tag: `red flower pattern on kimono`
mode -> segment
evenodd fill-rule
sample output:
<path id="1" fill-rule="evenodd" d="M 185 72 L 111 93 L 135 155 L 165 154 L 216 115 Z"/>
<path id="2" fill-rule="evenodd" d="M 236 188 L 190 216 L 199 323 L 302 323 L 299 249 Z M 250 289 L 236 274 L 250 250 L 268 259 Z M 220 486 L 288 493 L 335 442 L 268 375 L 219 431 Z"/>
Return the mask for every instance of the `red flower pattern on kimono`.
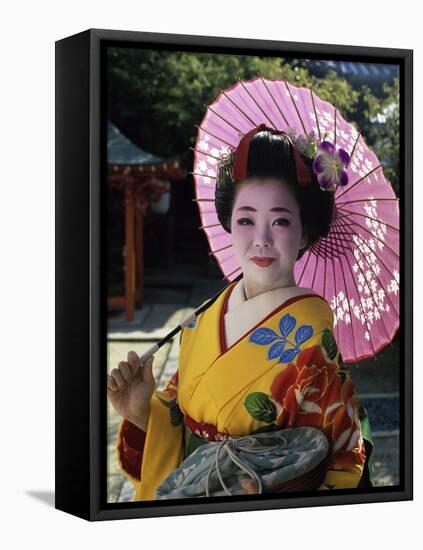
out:
<path id="1" fill-rule="evenodd" d="M 359 407 L 359 402 L 354 390 L 352 380 L 348 377 L 342 384 L 338 365 L 327 360 L 320 346 L 313 346 L 304 350 L 299 354 L 296 365 L 290 364 L 280 373 L 274 379 L 271 386 L 271 397 L 277 403 L 278 413 L 276 422 L 280 427 L 309 426 L 321 428 L 327 436 L 332 448 L 332 454 L 339 466 L 351 467 L 355 464 L 365 462 L 364 442 L 362 438 L 358 413 Z"/>
<path id="2" fill-rule="evenodd" d="M 333 394 L 333 386 L 336 382 L 336 375 L 337 365 L 327 361 L 324 357 L 320 346 L 314 346 L 305 349 L 299 354 L 296 365 L 290 364 L 275 378 L 271 386 L 271 397 L 282 406 L 276 421 L 278 425 L 290 427 L 296 425 L 321 426 L 329 394 Z"/>

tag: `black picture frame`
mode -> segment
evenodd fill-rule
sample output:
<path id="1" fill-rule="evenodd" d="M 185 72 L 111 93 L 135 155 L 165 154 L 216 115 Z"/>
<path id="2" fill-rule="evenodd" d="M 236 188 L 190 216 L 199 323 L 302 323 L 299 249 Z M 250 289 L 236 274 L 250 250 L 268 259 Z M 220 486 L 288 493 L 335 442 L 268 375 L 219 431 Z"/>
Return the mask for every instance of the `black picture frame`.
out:
<path id="1" fill-rule="evenodd" d="M 413 50 L 186 35 L 91 29 L 56 42 L 56 377 L 56 508 L 90 521 L 210 513 L 411 500 L 413 496 L 413 341 L 412 216 L 413 194 Z M 396 486 L 336 491 L 328 494 L 304 493 L 281 497 L 276 495 L 251 497 L 120 503 L 106 503 L 106 475 L 106 326 L 104 217 L 105 205 L 104 183 L 106 159 L 106 128 L 104 112 L 104 91 L 105 47 L 114 44 L 141 47 L 166 47 L 191 51 L 287 55 L 312 58 L 398 64 L 400 76 L 400 179 L 401 183 L 400 224 L 401 292 L 400 296 L 401 326 L 400 484 Z"/>

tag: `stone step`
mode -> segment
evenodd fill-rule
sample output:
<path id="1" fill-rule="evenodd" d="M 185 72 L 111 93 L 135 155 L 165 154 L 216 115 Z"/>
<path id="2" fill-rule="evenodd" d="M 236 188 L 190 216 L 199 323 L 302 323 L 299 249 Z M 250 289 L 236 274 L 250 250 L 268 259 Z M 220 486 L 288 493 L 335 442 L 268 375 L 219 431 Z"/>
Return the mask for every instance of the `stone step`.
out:
<path id="1" fill-rule="evenodd" d="M 136 340 L 142 342 L 157 342 L 169 333 L 169 332 L 193 312 L 193 308 L 182 305 L 175 306 L 175 304 L 164 303 L 160 304 L 146 304 L 142 310 L 136 310 L 134 321 L 126 321 L 123 313 L 117 318 L 108 319 L 108 332 L 107 337 L 109 341 L 119 341 Z"/>

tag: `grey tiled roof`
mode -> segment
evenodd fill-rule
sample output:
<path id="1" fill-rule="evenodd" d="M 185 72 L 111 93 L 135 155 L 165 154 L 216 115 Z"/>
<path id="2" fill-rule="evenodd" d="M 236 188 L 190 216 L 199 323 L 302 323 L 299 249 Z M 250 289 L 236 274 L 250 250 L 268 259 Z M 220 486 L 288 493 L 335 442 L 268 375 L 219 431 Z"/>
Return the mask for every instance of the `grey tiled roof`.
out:
<path id="1" fill-rule="evenodd" d="M 388 81 L 399 76 L 399 65 L 393 64 L 368 63 L 343 61 L 321 60 L 309 60 L 308 65 L 311 72 L 319 76 L 325 73 L 330 69 L 335 70 L 339 75 L 351 80 Z"/>
<path id="2" fill-rule="evenodd" d="M 108 122 L 107 155 L 107 160 L 108 164 L 123 165 L 144 165 L 161 164 L 165 160 L 162 158 L 154 155 L 143 150 L 128 139 L 125 135 L 120 132 L 118 128 L 109 121 Z"/>

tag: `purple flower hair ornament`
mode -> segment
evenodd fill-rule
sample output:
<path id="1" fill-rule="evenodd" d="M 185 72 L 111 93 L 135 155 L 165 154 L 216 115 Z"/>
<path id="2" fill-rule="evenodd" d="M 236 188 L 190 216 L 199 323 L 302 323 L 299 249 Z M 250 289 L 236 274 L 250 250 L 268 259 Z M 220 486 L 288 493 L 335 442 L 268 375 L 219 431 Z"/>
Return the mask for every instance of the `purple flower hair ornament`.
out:
<path id="1" fill-rule="evenodd" d="M 317 148 L 317 152 L 312 165 L 312 169 L 317 176 L 318 182 L 322 190 L 335 191 L 338 186 L 345 187 L 348 183 L 348 176 L 346 167 L 350 159 L 349 155 L 344 149 L 340 148 L 336 149 L 335 145 L 329 141 L 325 140 L 320 143 Z"/>

